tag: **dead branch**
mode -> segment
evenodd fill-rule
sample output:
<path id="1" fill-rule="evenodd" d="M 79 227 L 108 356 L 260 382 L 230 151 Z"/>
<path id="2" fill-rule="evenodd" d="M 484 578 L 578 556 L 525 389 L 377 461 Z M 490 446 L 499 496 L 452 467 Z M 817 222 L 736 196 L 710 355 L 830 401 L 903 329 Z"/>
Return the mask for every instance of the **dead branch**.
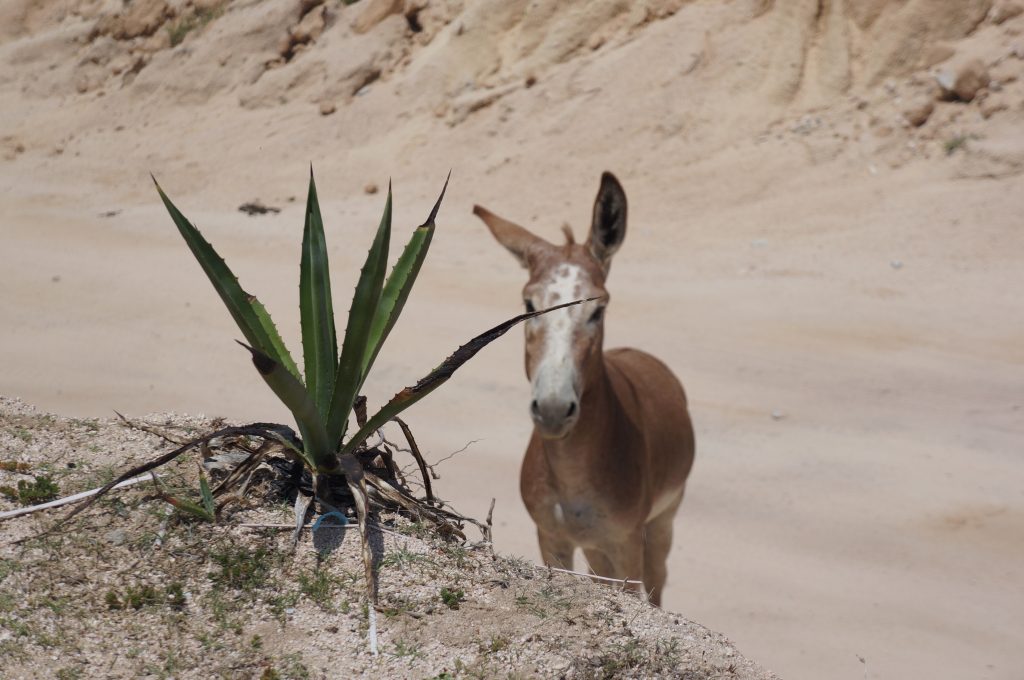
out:
<path id="1" fill-rule="evenodd" d="M 421 454 L 417 444 L 408 425 L 400 418 L 396 416 L 393 420 L 399 425 L 410 447 L 410 452 L 414 457 L 420 469 L 423 480 L 427 503 L 434 503 L 431 483 L 429 477 L 426 464 Z"/>

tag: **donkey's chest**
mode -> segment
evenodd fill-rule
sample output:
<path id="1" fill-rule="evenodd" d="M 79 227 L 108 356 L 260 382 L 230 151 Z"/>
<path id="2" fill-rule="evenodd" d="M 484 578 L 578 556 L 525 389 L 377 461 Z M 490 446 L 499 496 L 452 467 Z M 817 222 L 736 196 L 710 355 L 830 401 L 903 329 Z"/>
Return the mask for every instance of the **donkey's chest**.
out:
<path id="1" fill-rule="evenodd" d="M 524 500 L 534 522 L 547 533 L 565 536 L 581 547 L 600 544 L 621 534 L 628 534 L 637 524 L 634 508 L 625 507 L 613 497 L 592 486 L 576 483 L 561 484 L 549 477 L 541 484 L 533 485 L 531 490 L 524 489 Z"/>
<path id="2" fill-rule="evenodd" d="M 589 499 L 579 498 L 566 498 L 553 495 L 532 504 L 529 510 L 536 524 L 546 533 L 564 536 L 571 539 L 576 545 L 584 546 L 595 544 L 602 538 L 607 540 L 611 523 L 615 523 L 616 515 L 610 509 Z"/>

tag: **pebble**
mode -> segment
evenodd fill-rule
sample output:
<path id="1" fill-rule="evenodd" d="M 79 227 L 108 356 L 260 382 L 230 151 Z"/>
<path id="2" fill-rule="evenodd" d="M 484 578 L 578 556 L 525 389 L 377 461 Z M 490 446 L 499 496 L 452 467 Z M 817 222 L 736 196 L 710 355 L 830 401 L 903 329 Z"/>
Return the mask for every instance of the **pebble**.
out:
<path id="1" fill-rule="evenodd" d="M 912 126 L 919 127 L 926 122 L 934 110 L 934 102 L 930 99 L 921 99 L 910 104 L 903 112 L 904 117 Z"/>
<path id="2" fill-rule="evenodd" d="M 332 115 L 336 110 L 336 106 L 333 102 L 325 101 L 320 103 L 319 111 L 322 116 Z"/>
<path id="3" fill-rule="evenodd" d="M 364 193 L 372 195 L 378 193 L 378 187 L 375 183 L 369 182 L 364 187 Z"/>
<path id="4" fill-rule="evenodd" d="M 115 529 L 108 532 L 103 536 L 109 543 L 116 546 L 123 545 L 127 539 L 126 532 L 121 529 Z"/>
<path id="5" fill-rule="evenodd" d="M 971 59 L 952 66 L 937 73 L 936 79 L 945 97 L 967 102 L 972 101 L 980 91 L 987 87 L 990 81 L 990 77 L 987 67 L 980 59 Z"/>
<path id="6" fill-rule="evenodd" d="M 902 268 L 903 264 L 901 260 L 892 260 L 891 262 L 890 260 L 890 265 L 894 270 L 898 270 Z"/>
<path id="7" fill-rule="evenodd" d="M 1005 0 L 997 3 L 990 11 L 988 17 L 992 23 L 1001 24 L 1010 19 L 1024 13 L 1024 7 L 1018 2 L 1014 0 Z"/>

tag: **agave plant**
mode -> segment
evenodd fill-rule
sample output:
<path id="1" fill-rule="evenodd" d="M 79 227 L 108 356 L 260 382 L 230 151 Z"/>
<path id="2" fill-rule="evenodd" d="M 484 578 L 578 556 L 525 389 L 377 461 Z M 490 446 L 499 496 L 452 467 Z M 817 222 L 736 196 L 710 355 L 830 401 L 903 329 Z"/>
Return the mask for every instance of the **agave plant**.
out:
<path id="1" fill-rule="evenodd" d="M 300 268 L 300 309 L 304 370 L 301 374 L 265 307 L 252 295 L 243 290 L 234 274 L 196 227 L 186 219 L 157 184 L 157 190 L 178 229 L 247 340 L 243 343 L 262 378 L 291 412 L 301 436 L 301 443 L 281 438 L 314 474 L 314 491 L 318 496 L 324 479 L 343 474 L 355 500 L 362 535 L 366 536 L 368 505 L 364 471 L 354 454 L 370 435 L 445 382 L 455 370 L 492 341 L 523 320 L 567 305 L 519 315 L 473 338 L 413 386 L 401 390 L 353 433 L 348 435 L 348 425 L 359 394 L 384 343 L 402 311 L 428 251 L 435 228 L 435 220 L 447 187 L 447 180 L 426 221 L 415 229 L 388 276 L 387 267 L 392 224 L 392 195 L 389 187 L 383 214 L 356 285 L 340 352 L 333 310 L 328 259 L 322 217 L 311 170 L 306 209 Z M 368 590 L 373 598 L 373 574 L 368 542 L 364 540 Z"/>
<path id="2" fill-rule="evenodd" d="M 416 229 L 390 273 L 386 278 L 392 222 L 392 194 L 389 188 L 383 214 L 359 277 L 346 326 L 340 356 L 334 317 L 326 242 L 315 182 L 311 171 L 306 209 L 300 269 L 300 310 L 304 367 L 303 377 L 265 307 L 254 296 L 244 291 L 224 260 L 170 200 L 157 184 L 158 192 L 179 231 L 233 317 L 247 342 L 243 343 L 260 375 L 294 416 L 303 444 L 297 452 L 315 475 L 350 472 L 351 454 L 368 435 L 437 386 L 397 395 L 357 432 L 346 439 L 348 423 L 360 390 L 382 346 L 403 309 L 431 243 L 437 213 L 444 195 L 443 189 L 427 220 Z"/>

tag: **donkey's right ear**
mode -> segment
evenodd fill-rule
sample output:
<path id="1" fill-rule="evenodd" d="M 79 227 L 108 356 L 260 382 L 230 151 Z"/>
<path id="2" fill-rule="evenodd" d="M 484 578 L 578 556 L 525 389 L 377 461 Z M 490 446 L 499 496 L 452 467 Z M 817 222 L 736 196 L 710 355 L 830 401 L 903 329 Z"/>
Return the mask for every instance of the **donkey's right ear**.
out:
<path id="1" fill-rule="evenodd" d="M 498 216 L 479 205 L 475 205 L 472 212 L 485 223 L 497 241 L 516 257 L 516 258 L 524 268 L 529 268 L 530 255 L 546 243 L 543 239 L 533 234 L 524 228 L 516 224 Z"/>

